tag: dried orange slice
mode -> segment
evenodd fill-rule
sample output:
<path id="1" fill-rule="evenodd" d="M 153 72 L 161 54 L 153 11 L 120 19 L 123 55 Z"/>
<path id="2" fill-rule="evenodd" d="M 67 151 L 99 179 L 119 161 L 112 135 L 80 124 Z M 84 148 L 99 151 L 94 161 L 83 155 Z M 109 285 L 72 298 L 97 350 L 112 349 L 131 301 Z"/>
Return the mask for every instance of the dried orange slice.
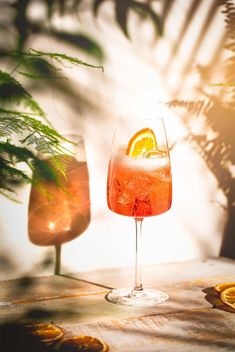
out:
<path id="1" fill-rule="evenodd" d="M 103 341 L 95 337 L 89 336 L 85 336 L 81 335 L 83 336 L 76 336 L 68 338 L 64 338 L 59 345 L 59 349 L 57 349 L 61 352 L 78 352 L 76 351 L 83 352 L 107 352 L 109 348 L 108 347 Z"/>
<path id="2" fill-rule="evenodd" d="M 26 328 L 29 334 L 33 334 L 32 335 L 37 337 L 42 341 L 47 343 L 56 341 L 60 339 L 60 338 L 64 336 L 64 333 L 61 328 L 50 323 L 39 323 L 35 324 L 27 325 Z"/>
<path id="3" fill-rule="evenodd" d="M 147 152 L 158 149 L 157 148 L 157 143 L 155 135 L 152 129 L 150 128 L 143 128 L 134 134 L 130 140 L 127 147 L 126 151 L 126 155 L 134 157 L 143 157 Z"/>
<path id="4" fill-rule="evenodd" d="M 231 287 L 226 289 L 221 293 L 221 300 L 227 305 L 233 308 L 234 310 L 235 308 L 235 287 Z"/>
<path id="5" fill-rule="evenodd" d="M 214 287 L 215 291 L 219 293 L 220 293 L 226 289 L 231 287 L 235 287 L 235 282 L 224 282 L 226 283 L 219 284 Z"/>

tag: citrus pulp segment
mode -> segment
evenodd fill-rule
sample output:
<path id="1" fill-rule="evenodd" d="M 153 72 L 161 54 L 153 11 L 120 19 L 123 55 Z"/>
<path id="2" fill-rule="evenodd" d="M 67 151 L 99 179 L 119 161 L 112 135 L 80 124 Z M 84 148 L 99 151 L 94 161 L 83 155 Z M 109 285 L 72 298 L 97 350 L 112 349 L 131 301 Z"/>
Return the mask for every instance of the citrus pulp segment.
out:
<path id="1" fill-rule="evenodd" d="M 58 340 L 64 336 L 64 333 L 61 328 L 50 323 L 37 323 L 35 324 L 27 325 L 26 328 L 29 334 L 30 334 L 37 337 L 42 341 L 47 342 L 57 341 Z"/>
<path id="2" fill-rule="evenodd" d="M 144 157 L 145 153 L 157 149 L 157 141 L 154 133 L 152 129 L 150 128 L 144 128 L 135 133 L 129 141 L 126 151 L 126 155 L 134 157 Z"/>
<path id="3" fill-rule="evenodd" d="M 235 308 L 235 287 L 231 287 L 226 289 L 221 293 L 221 300 L 227 305 L 233 308 L 234 310 Z"/>
<path id="4" fill-rule="evenodd" d="M 82 335 L 80 336 L 76 336 L 72 337 L 64 338 L 59 345 L 59 351 L 62 352 L 73 351 L 73 352 L 77 351 L 90 352 L 107 352 L 109 348 L 108 347 L 103 341 L 95 337 Z"/>
<path id="5" fill-rule="evenodd" d="M 235 282 L 224 282 L 226 283 L 222 283 L 215 286 L 214 288 L 216 292 L 220 293 L 226 289 L 231 287 L 235 287 Z"/>

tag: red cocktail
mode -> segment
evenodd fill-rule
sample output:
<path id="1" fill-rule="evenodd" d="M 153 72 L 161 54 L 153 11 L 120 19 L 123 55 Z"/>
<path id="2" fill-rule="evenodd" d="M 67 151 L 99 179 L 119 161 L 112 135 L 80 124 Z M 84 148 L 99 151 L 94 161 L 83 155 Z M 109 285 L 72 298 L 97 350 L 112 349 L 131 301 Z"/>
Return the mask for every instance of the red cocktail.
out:
<path id="1" fill-rule="evenodd" d="M 169 158 L 165 152 L 160 151 L 151 158 L 146 158 L 136 159 L 129 156 L 125 155 L 122 148 L 119 153 L 111 158 L 109 167 L 108 184 L 108 205 L 111 210 L 122 215 L 136 217 L 146 217 L 160 214 L 166 212 L 171 207 L 172 193 L 171 169 L 170 167 Z"/>
<path id="2" fill-rule="evenodd" d="M 107 187 L 107 202 L 110 209 L 114 212 L 121 215 L 132 217 L 135 219 L 136 229 L 136 256 L 135 285 L 133 289 L 117 289 L 110 292 L 107 296 L 107 300 L 113 303 L 134 306 L 147 306 L 156 305 L 165 301 L 169 298 L 167 294 L 161 291 L 150 289 L 143 289 L 141 278 L 140 245 L 143 218 L 158 215 L 170 210 L 172 199 L 172 184 L 170 158 L 168 148 L 166 135 L 163 120 L 159 119 L 149 120 L 142 119 L 128 120 L 122 120 L 114 136 L 110 161 L 109 165 Z"/>

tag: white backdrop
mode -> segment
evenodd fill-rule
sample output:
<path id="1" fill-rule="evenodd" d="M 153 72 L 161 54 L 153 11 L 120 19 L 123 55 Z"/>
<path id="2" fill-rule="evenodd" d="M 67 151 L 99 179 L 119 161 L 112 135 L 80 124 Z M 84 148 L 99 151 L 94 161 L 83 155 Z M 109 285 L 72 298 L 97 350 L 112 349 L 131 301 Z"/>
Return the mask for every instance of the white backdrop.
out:
<path id="1" fill-rule="evenodd" d="M 109 154 L 113 132 L 119 117 L 138 116 L 149 117 L 164 115 L 169 140 L 176 143 L 171 153 L 173 180 L 173 202 L 171 211 L 158 217 L 145 219 L 143 226 L 143 264 L 179 261 L 218 255 L 222 239 L 223 230 L 226 219 L 226 213 L 222 206 L 227 204 L 222 192 L 218 188 L 216 180 L 201 157 L 188 142 L 180 142 L 188 133 L 183 123 L 173 110 L 166 109 L 160 102 L 166 102 L 172 98 L 172 92 L 177 84 L 183 64 L 190 50 L 190 46 L 195 40 L 206 9 L 210 5 L 211 1 L 203 1 L 191 24 L 190 29 L 173 64 L 167 73 L 162 75 L 162 65 L 168 60 L 172 46 L 185 16 L 190 2 L 177 0 L 167 21 L 164 36 L 154 43 L 152 28 L 148 23 L 138 27 L 135 17 L 130 18 L 131 41 L 127 39 L 114 22 L 111 3 L 103 6 L 103 13 L 95 21 L 89 12 L 84 12 L 79 23 L 75 18 L 54 19 L 56 26 L 70 30 L 79 28 L 93 36 L 103 45 L 106 55 L 103 71 L 84 67 L 63 69 L 72 82 L 82 94 L 89 96 L 94 105 L 81 113 L 62 100 L 53 88 L 42 94 L 36 96 L 56 128 L 62 133 L 69 132 L 83 134 L 85 139 L 90 179 L 91 207 L 91 222 L 87 230 L 78 238 L 64 245 L 62 251 L 62 262 L 63 272 L 81 271 L 122 266 L 132 266 L 134 262 L 134 220 L 110 212 L 106 204 L 106 182 Z M 0 209 L 1 253 L 9 253 L 13 266 L 1 271 L 0 278 L 7 278 L 30 274 L 37 275 L 44 275 L 52 273 L 53 269 L 43 267 L 42 262 L 47 255 L 53 252 L 53 248 L 36 246 L 29 241 L 27 231 L 27 209 L 30 186 L 25 186 L 18 192 L 23 203 L 17 204 L 0 197 Z M 97 64 L 83 54 L 72 50 L 61 43 L 43 38 L 36 38 L 30 46 L 47 50 L 64 52 Z M 211 29 L 205 38 L 195 62 L 208 63 L 212 54 L 215 35 Z M 182 94 L 187 100 L 195 97 L 194 87 L 199 77 L 192 71 L 185 81 Z M 223 17 L 219 13 L 214 17 L 213 29 L 218 31 L 218 41 L 223 27 Z M 39 4 L 37 9 L 31 9 L 31 16 L 39 15 L 42 10 Z M 197 128 L 204 128 L 199 122 Z"/>

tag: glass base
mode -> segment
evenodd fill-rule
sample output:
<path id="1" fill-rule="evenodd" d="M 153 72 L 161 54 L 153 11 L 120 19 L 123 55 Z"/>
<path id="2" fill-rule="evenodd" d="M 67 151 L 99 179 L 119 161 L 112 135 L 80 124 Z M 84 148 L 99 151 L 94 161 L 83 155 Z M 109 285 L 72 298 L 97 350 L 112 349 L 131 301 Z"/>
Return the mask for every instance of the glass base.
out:
<path id="1" fill-rule="evenodd" d="M 113 303 L 123 305 L 139 307 L 154 306 L 162 303 L 169 299 L 169 296 L 165 293 L 161 291 L 152 289 L 145 289 L 141 291 L 139 291 L 128 289 L 116 289 L 107 294 L 105 298 L 110 302 Z"/>

